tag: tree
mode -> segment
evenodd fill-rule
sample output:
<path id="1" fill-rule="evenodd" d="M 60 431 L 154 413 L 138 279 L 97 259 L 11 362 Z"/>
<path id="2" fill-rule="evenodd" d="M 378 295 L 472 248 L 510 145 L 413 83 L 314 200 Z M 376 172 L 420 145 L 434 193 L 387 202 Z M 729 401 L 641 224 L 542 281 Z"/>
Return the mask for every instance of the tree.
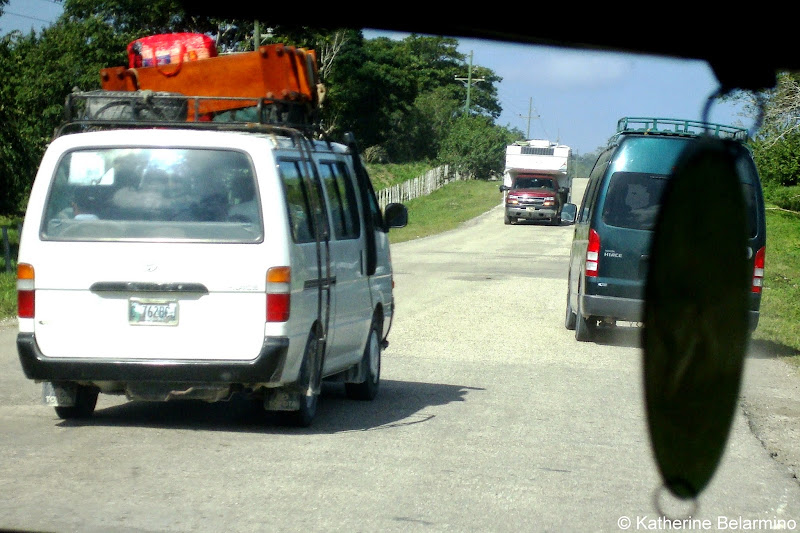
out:
<path id="1" fill-rule="evenodd" d="M 513 133 L 497 126 L 488 117 L 464 115 L 455 120 L 442 144 L 439 156 L 440 163 L 449 165 L 455 171 L 476 179 L 488 179 L 493 175 L 502 174 L 504 165 L 505 153 L 505 148 L 514 138 Z"/>
<path id="2" fill-rule="evenodd" d="M 774 89 L 764 94 L 763 123 L 756 137 L 752 143 L 754 158 L 764 181 L 783 186 L 793 186 L 798 184 L 798 174 L 800 174 L 800 74 L 781 73 L 778 77 L 778 83 Z"/>

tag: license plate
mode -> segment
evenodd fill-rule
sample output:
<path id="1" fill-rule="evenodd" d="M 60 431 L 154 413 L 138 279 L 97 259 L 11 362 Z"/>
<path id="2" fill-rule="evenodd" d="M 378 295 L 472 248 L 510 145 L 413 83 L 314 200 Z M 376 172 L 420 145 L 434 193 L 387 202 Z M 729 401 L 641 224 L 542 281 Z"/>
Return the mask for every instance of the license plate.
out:
<path id="1" fill-rule="evenodd" d="M 176 326 L 178 323 L 178 301 L 172 301 L 150 300 L 140 299 L 129 299 L 129 323 L 133 325 L 155 325 Z"/>

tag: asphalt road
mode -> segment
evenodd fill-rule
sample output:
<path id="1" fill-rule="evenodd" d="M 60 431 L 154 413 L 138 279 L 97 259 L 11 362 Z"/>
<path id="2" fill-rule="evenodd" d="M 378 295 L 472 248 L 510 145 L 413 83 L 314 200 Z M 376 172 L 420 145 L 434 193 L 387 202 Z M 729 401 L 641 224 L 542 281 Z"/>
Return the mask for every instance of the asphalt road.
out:
<path id="1" fill-rule="evenodd" d="M 64 422 L 40 402 L 40 387 L 24 379 L 16 358 L 14 326 L 0 326 L 0 528 L 42 531 L 118 532 L 161 531 L 443 531 L 510 532 L 637 531 L 666 529 L 655 504 L 660 483 L 647 438 L 637 330 L 624 328 L 593 343 L 578 343 L 563 324 L 570 226 L 504 225 L 499 207 L 454 231 L 393 246 L 398 311 L 384 356 L 381 392 L 373 403 L 347 401 L 342 386 L 325 386 L 318 418 L 309 430 L 286 429 L 257 414 L 247 402 L 149 404 L 102 395 L 94 418 L 87 422 Z M 659 500 L 672 519 L 692 518 L 696 527 L 683 530 L 753 530 L 754 521 L 788 521 L 788 530 L 800 530 L 800 486 L 792 471 L 797 468 L 798 376 L 780 360 L 754 348 L 748 360 L 742 399 L 725 454 L 715 477 L 694 506 L 665 499 Z"/>

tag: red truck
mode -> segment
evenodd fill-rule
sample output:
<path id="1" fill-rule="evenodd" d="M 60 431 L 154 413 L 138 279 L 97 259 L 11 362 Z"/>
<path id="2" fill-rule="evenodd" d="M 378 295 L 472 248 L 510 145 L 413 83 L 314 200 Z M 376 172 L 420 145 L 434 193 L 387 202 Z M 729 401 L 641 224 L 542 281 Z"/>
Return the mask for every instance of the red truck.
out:
<path id="1" fill-rule="evenodd" d="M 521 141 L 507 146 L 504 177 L 504 183 L 499 189 L 505 193 L 505 224 L 510 224 L 520 220 L 546 220 L 558 226 L 561 222 L 562 207 L 568 202 L 571 184 L 571 175 L 569 167 L 571 160 L 571 149 L 567 146 L 540 139 Z"/>
<path id="2" fill-rule="evenodd" d="M 505 200 L 505 212 L 504 223 L 509 224 L 521 220 L 546 220 L 558 226 L 561 222 L 561 212 L 564 202 L 564 194 L 554 176 L 542 174 L 520 174 L 513 178 L 510 186 L 503 185 L 500 189 L 507 192 Z"/>

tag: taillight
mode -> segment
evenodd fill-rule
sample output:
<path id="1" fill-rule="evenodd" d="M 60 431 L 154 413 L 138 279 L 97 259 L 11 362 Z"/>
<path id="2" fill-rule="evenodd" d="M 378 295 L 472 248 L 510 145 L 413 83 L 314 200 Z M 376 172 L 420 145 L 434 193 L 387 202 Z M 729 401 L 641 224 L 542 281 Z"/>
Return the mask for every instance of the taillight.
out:
<path id="1" fill-rule="evenodd" d="M 34 318 L 35 314 L 34 270 L 32 266 L 28 264 L 20 263 L 17 267 L 17 284 L 18 306 L 18 318 Z"/>
<path id="2" fill-rule="evenodd" d="M 755 256 L 751 291 L 754 293 L 760 293 L 762 290 L 764 273 L 765 259 L 765 247 L 761 247 L 758 251 Z"/>
<path id="3" fill-rule="evenodd" d="M 289 319 L 290 309 L 290 291 L 291 271 L 291 267 L 273 267 L 268 270 L 266 282 L 267 301 L 266 316 L 267 322 L 284 322 Z"/>
<path id="4" fill-rule="evenodd" d="M 598 274 L 598 270 L 600 246 L 600 239 L 598 233 L 593 229 L 589 229 L 588 243 L 586 257 L 585 275 L 588 277 L 596 277 Z"/>

